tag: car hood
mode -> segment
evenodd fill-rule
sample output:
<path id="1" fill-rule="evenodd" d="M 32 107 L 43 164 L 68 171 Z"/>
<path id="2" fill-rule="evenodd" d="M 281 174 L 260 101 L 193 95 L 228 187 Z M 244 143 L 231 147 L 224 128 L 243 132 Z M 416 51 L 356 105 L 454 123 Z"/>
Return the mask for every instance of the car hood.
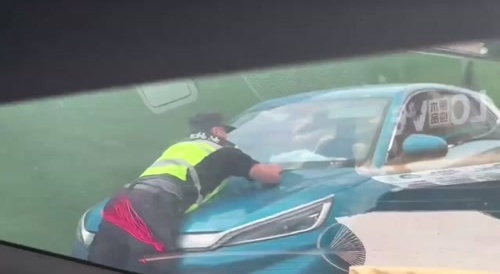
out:
<path id="1" fill-rule="evenodd" d="M 280 185 L 273 187 L 265 187 L 260 183 L 238 178 L 230 178 L 226 188 L 214 198 L 192 213 L 188 214 L 181 230 L 182 234 L 197 233 L 210 233 L 219 232 L 276 214 L 284 211 L 325 197 L 353 187 L 370 179 L 357 173 L 353 168 L 341 168 L 337 169 L 315 169 L 288 171 L 284 173 Z M 93 233 L 97 232 L 101 219 L 101 213 L 109 197 L 87 211 L 84 216 L 84 225 L 86 230 Z"/>
<path id="2" fill-rule="evenodd" d="M 202 207 L 189 214 L 181 230 L 182 234 L 197 233 L 210 233 L 222 231 L 270 216 L 313 201 L 352 187 L 369 179 L 369 177 L 360 175 L 352 168 L 341 168 L 337 169 L 328 169 L 320 170 L 316 169 L 288 171 L 283 174 L 280 186 L 266 187 L 259 183 L 239 178 L 231 178 L 223 191 Z"/>

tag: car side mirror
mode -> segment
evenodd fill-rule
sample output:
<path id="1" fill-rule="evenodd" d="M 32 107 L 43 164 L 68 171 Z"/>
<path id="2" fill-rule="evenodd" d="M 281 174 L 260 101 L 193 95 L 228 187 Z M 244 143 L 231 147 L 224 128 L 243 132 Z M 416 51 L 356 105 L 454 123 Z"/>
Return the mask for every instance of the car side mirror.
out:
<path id="1" fill-rule="evenodd" d="M 445 156 L 448 152 L 448 145 L 446 141 L 442 138 L 435 136 L 423 134 L 412 134 L 405 139 L 403 143 L 403 153 L 408 156 L 415 157 L 441 157 Z"/>

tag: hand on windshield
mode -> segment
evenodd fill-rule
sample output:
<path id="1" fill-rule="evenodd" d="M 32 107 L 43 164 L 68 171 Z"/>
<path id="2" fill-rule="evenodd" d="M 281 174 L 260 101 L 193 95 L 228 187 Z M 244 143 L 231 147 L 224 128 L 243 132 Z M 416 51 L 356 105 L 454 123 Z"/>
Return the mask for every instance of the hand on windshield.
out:
<path id="1" fill-rule="evenodd" d="M 259 181 L 265 184 L 279 184 L 281 180 L 281 173 L 283 172 L 283 168 L 279 165 L 275 164 L 255 164 L 250 171 L 250 175 L 254 180 Z"/>

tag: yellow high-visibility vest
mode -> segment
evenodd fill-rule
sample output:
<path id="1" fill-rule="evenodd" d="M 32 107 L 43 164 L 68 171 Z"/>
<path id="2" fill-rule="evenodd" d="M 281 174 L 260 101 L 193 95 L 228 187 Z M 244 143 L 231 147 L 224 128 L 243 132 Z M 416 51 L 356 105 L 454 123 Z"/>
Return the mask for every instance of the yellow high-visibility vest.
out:
<path id="1" fill-rule="evenodd" d="M 160 157 L 138 177 L 141 178 L 152 176 L 169 175 L 177 178 L 179 181 L 186 182 L 188 172 L 198 192 L 198 196 L 195 204 L 191 205 L 186 212 L 190 212 L 194 210 L 202 203 L 207 201 L 213 197 L 225 186 L 226 182 L 221 183 L 221 185 L 204 197 L 201 194 L 201 183 L 194 167 L 209 155 L 222 147 L 220 144 L 206 140 L 190 140 L 177 143 L 166 149 Z"/>

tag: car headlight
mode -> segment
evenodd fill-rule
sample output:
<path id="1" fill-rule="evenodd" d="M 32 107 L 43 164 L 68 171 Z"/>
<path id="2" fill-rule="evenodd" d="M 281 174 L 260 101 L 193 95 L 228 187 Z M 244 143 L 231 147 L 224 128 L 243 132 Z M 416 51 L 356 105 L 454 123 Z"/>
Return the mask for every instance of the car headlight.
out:
<path id="1" fill-rule="evenodd" d="M 266 240 L 293 235 L 310 231 L 315 229 L 323 224 L 329 213 L 333 203 L 333 195 L 318 201 L 303 205 L 267 218 L 227 231 L 217 242 L 216 246 L 228 246 L 246 243 Z"/>
<path id="2" fill-rule="evenodd" d="M 86 216 L 89 211 L 86 211 L 82 216 L 78 222 L 77 226 L 76 233 L 77 240 L 83 243 L 87 246 L 89 246 L 93 240 L 94 236 L 94 234 L 86 230 L 84 225 Z"/>

